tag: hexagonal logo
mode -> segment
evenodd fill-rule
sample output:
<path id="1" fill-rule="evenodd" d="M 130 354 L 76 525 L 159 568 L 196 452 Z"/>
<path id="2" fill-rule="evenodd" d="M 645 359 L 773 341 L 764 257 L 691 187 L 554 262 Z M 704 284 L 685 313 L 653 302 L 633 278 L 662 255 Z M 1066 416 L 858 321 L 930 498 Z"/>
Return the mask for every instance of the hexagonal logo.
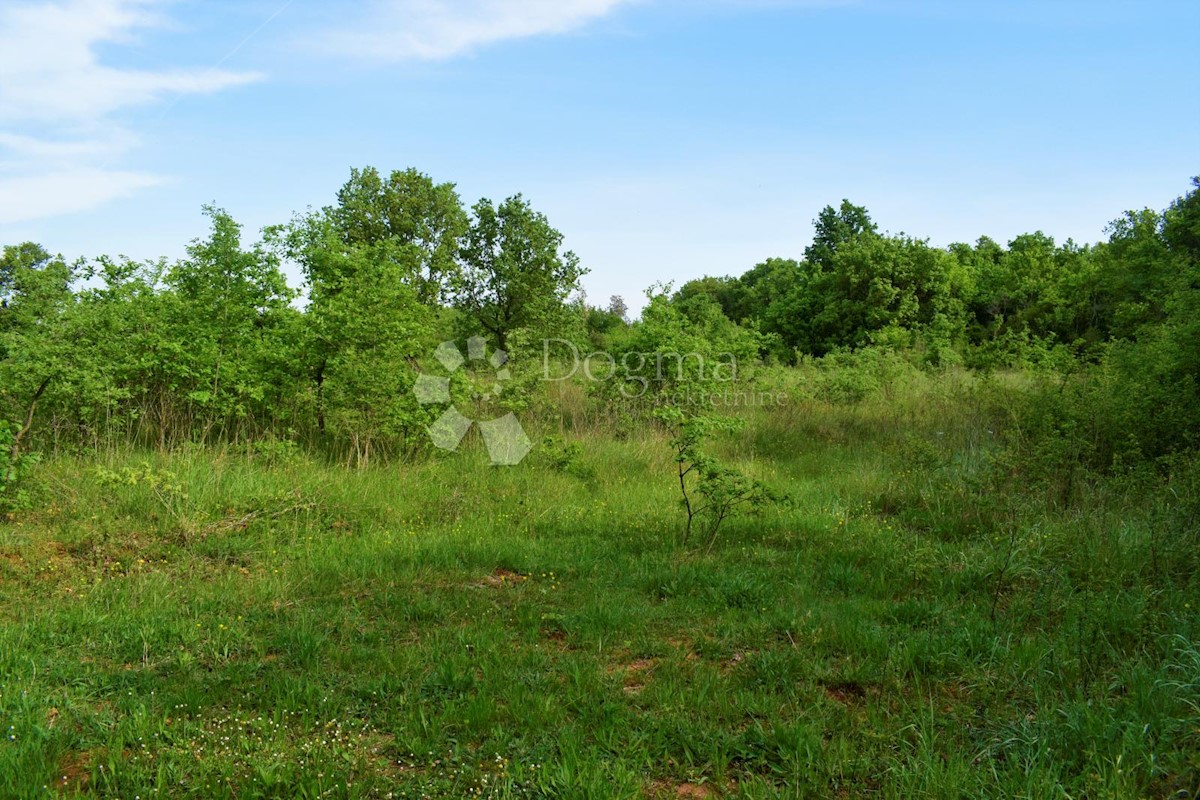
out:
<path id="1" fill-rule="evenodd" d="M 421 405 L 450 404 L 448 409 L 427 430 L 434 445 L 448 451 L 456 451 L 473 425 L 479 425 L 489 457 L 494 465 L 512 466 L 517 464 L 533 449 L 531 441 L 513 413 L 491 420 L 475 420 L 466 416 L 451 403 L 450 378 L 421 373 L 412 389 L 416 398 Z M 454 341 L 443 342 L 434 353 L 436 359 L 450 374 L 462 369 L 470 362 L 481 362 L 489 365 L 494 372 L 494 381 L 486 391 L 477 393 L 478 398 L 487 401 L 497 396 L 503 391 L 503 383 L 512 377 L 506 365 L 509 356 L 502 350 L 495 350 L 489 358 L 486 353 L 486 341 L 481 337 L 472 337 L 468 342 L 468 352 L 465 358 Z"/>

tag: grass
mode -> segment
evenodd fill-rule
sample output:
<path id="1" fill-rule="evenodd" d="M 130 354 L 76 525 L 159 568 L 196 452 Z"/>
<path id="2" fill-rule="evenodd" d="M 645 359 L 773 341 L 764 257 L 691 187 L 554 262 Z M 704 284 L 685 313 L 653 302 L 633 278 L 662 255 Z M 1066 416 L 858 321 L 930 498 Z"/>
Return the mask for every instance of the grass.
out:
<path id="1" fill-rule="evenodd" d="M 711 553 L 678 546 L 682 520 L 666 441 L 648 428 L 617 438 L 561 422 L 566 438 L 584 446 L 571 464 L 534 454 L 516 469 L 491 469 L 477 443 L 451 457 L 351 471 L 299 457 L 272 459 L 210 450 L 52 458 L 38 468 L 45 503 L 0 529 L 0 794 L 13 797 L 774 798 L 809 797 L 1190 797 L 1200 790 L 1200 589 L 1186 541 L 1163 532 L 1159 505 L 1095 490 L 1085 503 L 1062 509 L 1023 491 L 997 495 L 986 479 L 1001 432 L 978 382 L 959 377 L 886 387 L 852 403 L 789 387 L 798 401 L 786 409 L 754 412 L 748 431 L 721 444 L 725 457 L 793 495 L 793 505 L 727 523 Z"/>

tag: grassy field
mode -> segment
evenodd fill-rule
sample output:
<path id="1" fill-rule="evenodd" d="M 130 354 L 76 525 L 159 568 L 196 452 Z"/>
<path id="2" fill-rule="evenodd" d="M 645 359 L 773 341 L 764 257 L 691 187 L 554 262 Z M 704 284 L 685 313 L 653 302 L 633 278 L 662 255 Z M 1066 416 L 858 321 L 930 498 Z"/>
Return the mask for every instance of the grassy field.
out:
<path id="1" fill-rule="evenodd" d="M 517 468 L 490 468 L 477 441 L 456 455 L 352 471 L 294 454 L 204 450 L 47 458 L 36 474 L 46 503 L 0 526 L 0 796 L 400 798 L 1191 797 L 1200 782 L 1200 582 L 1177 567 L 1196 545 L 1175 532 L 1171 503 L 1086 485 L 1069 505 L 1027 487 L 998 490 L 996 458 L 1003 416 L 973 379 L 961 375 L 883 388 L 854 403 L 798 394 L 786 409 L 753 412 L 747 431 L 718 443 L 724 457 L 790 494 L 791 504 L 727 523 L 712 548 L 683 546 L 673 462 L 663 436 L 645 424 L 607 432 L 570 419 L 560 435 L 582 447 L 575 458 L 538 451 Z"/>

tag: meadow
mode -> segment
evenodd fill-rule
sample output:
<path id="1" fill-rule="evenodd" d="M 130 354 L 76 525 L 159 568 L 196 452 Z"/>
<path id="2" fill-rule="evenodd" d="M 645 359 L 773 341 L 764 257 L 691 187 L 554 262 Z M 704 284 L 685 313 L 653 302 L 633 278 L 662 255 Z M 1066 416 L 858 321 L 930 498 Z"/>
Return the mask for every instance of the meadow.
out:
<path id="1" fill-rule="evenodd" d="M 7 797 L 400 798 L 1193 797 L 1200 788 L 1200 580 L 1194 567 L 1197 480 L 1161 483 L 1054 473 L 1042 482 L 1013 467 L 1012 430 L 1031 375 L 912 369 L 864 385 L 858 372 L 810 366 L 761 371 L 755 386 L 787 396 L 784 405 L 738 410 L 747 427 L 711 443 L 724 461 L 786 493 L 787 500 L 726 521 L 713 541 L 683 541 L 679 489 L 666 432 L 650 419 L 602 416 L 581 396 L 555 396 L 550 410 L 525 415 L 538 446 L 518 467 L 492 467 L 475 433 L 458 453 L 383 461 L 354 470 L 283 443 L 150 449 L 129 445 L 47 455 L 32 471 L 35 501 L 0 525 L 0 795 Z"/>
<path id="2" fill-rule="evenodd" d="M 980 798 L 1200 800 L 1200 178 L 1187 173 L 1197 153 L 1195 19 L 1200 3 L 634 2 L 630 0 L 375 0 L 365 3 L 0 0 L 0 798 L 699 800 Z M 394 160 L 426 158 L 439 175 Z"/>

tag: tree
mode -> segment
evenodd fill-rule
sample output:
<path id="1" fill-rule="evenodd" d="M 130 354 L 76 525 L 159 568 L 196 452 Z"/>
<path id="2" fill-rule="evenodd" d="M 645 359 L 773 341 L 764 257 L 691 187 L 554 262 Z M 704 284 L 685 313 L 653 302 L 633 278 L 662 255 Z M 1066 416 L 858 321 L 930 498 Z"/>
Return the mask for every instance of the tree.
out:
<path id="1" fill-rule="evenodd" d="M 266 414 L 263 404 L 275 388 L 264 381 L 270 374 L 265 367 L 282 345 L 272 337 L 296 293 L 287 286 L 277 255 L 260 244 L 243 251 L 241 244 L 241 228 L 225 210 L 206 205 L 204 212 L 213 226 L 209 238 L 191 243 L 187 258 L 177 263 L 166 275 L 165 284 L 171 290 L 168 323 L 180 357 L 175 363 L 177 386 L 207 430 L 252 417 L 257 410 Z"/>
<path id="2" fill-rule="evenodd" d="M 730 277 L 720 277 L 706 276 L 701 278 L 691 280 L 681 286 L 674 294 L 672 300 L 676 303 L 685 304 L 697 296 L 703 295 L 711 298 L 731 321 L 741 322 L 737 312 L 744 289 L 737 279 Z"/>
<path id="3" fill-rule="evenodd" d="M 348 462 L 366 465 L 379 444 L 411 444 L 411 435 L 429 420 L 410 392 L 417 375 L 417 358 L 434 350 L 433 326 L 438 310 L 421 301 L 420 288 L 408 280 L 421 256 L 416 249 L 392 237 L 348 246 L 332 213 L 320 213 L 297 220 L 287 231 L 275 231 L 280 246 L 302 266 L 308 285 L 309 302 L 304 317 L 301 369 L 310 377 L 316 427 L 320 433 L 329 433 L 348 446 Z"/>
<path id="4" fill-rule="evenodd" d="M 628 321 L 628 306 L 621 295 L 612 295 L 607 309 L 608 313 L 618 318 L 623 321 Z"/>
<path id="5" fill-rule="evenodd" d="M 346 462 L 366 466 L 380 443 L 408 449 L 415 445 L 414 438 L 431 419 L 430 413 L 419 406 L 412 391 L 417 375 L 417 359 L 435 348 L 430 336 L 434 311 L 419 301 L 416 290 L 397 278 L 402 262 L 381 256 L 372 248 L 352 250 L 343 257 L 358 262 L 352 269 L 355 279 L 342 285 L 338 293 L 317 297 L 307 311 L 315 348 L 323 354 L 320 378 L 322 424 L 328 418 L 328 431 L 348 443 Z"/>
<path id="6" fill-rule="evenodd" d="M 1128 271 L 1122 276 L 1118 261 L 1106 263 L 1107 278 L 1122 290 L 1115 334 L 1122 337 L 1111 343 L 1106 361 L 1113 375 L 1109 387 L 1113 437 L 1112 449 L 1118 452 L 1132 450 L 1146 458 L 1159 458 L 1200 446 L 1200 248 L 1200 181 L 1194 180 L 1192 191 L 1175 201 L 1161 216 L 1150 212 L 1130 213 L 1113 225 L 1108 247 L 1110 257 L 1125 258 Z"/>
<path id="7" fill-rule="evenodd" d="M 352 170 L 350 178 L 337 194 L 338 204 L 324 211 L 342 243 L 351 248 L 375 247 L 387 241 L 399 267 L 395 278 L 414 287 L 420 302 L 434 306 L 445 298 L 457 272 L 460 241 L 467 229 L 467 217 L 453 183 L 436 184 L 429 176 L 412 168 L 393 172 L 385 178 L 373 167 Z"/>
<path id="8" fill-rule="evenodd" d="M 377 440 L 406 440 L 421 416 L 403 395 L 416 377 L 416 358 L 435 345 L 430 340 L 431 325 L 450 289 L 458 283 L 459 253 L 468 219 L 452 183 L 436 184 L 430 177 L 412 168 L 382 177 L 374 167 L 352 170 L 350 178 L 337 194 L 337 204 L 298 218 L 288 226 L 272 229 L 270 235 L 279 251 L 302 266 L 310 300 L 304 317 L 301 368 L 310 378 L 316 428 L 349 439 L 352 455 L 365 464 Z"/>
<path id="9" fill-rule="evenodd" d="M 994 282 L 999 272 L 999 265 L 1006 252 L 1002 246 L 989 237 L 981 236 L 973 246 L 966 243 L 955 243 L 948 248 L 969 275 L 974 288 L 967 300 L 968 310 L 969 339 L 972 344 L 979 344 L 997 335 L 997 321 L 1002 319 L 1003 310 L 998 303 L 997 293 L 999 288 Z"/>
<path id="10" fill-rule="evenodd" d="M 806 278 L 809 267 L 793 259 L 769 258 L 751 268 L 738 279 L 740 290 L 737 294 L 730 315 L 731 319 L 740 322 L 747 319 L 753 319 L 769 327 L 769 318 L 766 312 L 773 302 Z"/>
<path id="11" fill-rule="evenodd" d="M 5 440 L 9 451 L 6 464 L 18 464 L 25 440 L 33 426 L 38 406 L 70 367 L 73 340 L 68 327 L 69 314 L 74 303 L 71 287 L 75 270 L 60 257 L 53 257 L 41 246 L 30 242 L 5 248 L 0 255 L 0 419 L 15 419 Z"/>
<path id="12" fill-rule="evenodd" d="M 159 444 L 165 444 L 168 420 L 173 418 L 178 396 L 178 365 L 183 361 L 188 343 L 171 334 L 166 311 L 175 301 L 174 295 L 164 290 L 161 279 L 169 267 L 165 259 L 144 263 L 101 257 L 85 265 L 85 287 L 78 293 L 73 330 L 76 337 L 70 388 L 74 400 L 59 414 L 69 414 L 80 435 L 113 435 L 136 440 L 144 433 L 154 433 Z M 148 431 L 147 425 L 156 425 L 156 431 Z"/>
<path id="13" fill-rule="evenodd" d="M 781 302 L 794 318 L 792 333 L 806 351 L 821 355 L 838 348 L 854 348 L 899 337 L 911 344 L 917 331 L 937 331 L 939 338 L 960 338 L 965 325 L 965 298 L 969 293 L 969 277 L 952 254 L 907 237 L 885 237 L 872 235 L 841 242 L 826 269 L 803 282 Z"/>
<path id="14" fill-rule="evenodd" d="M 808 337 L 802 333 L 807 329 L 805 321 L 811 318 L 813 311 L 790 308 L 782 301 L 808 283 L 813 273 L 813 266 L 807 262 L 798 262 L 792 259 L 770 258 L 745 272 L 738 280 L 739 288 L 730 316 L 743 324 L 751 323 L 767 337 L 763 339 L 779 358 L 787 362 L 793 362 L 796 348 Z"/>
<path id="15" fill-rule="evenodd" d="M 725 395 L 756 361 L 763 346 L 763 338 L 758 332 L 743 328 L 727 318 L 716 301 L 706 294 L 695 295 L 681 303 L 671 300 L 669 286 L 656 285 L 645 292 L 648 300 L 639 320 L 621 341 L 614 343 L 613 354 L 627 385 L 613 381 L 613 389 L 628 397 L 659 396 L 682 405 L 694 404 L 712 406 L 714 397 Z"/>
<path id="16" fill-rule="evenodd" d="M 1163 233 L 1172 251 L 1190 260 L 1192 266 L 1200 264 L 1200 177 L 1193 177 L 1192 182 L 1193 189 L 1185 195 L 1176 199 L 1164 214 L 1164 228 Z"/>
<path id="17" fill-rule="evenodd" d="M 1178 288 L 1178 263 L 1166 238 L 1164 215 L 1150 209 L 1130 211 L 1108 225 L 1109 240 L 1097 249 L 1097 280 L 1101 309 L 1111 338 L 1133 339 L 1143 326 L 1160 324 L 1166 317 L 1168 302 Z"/>
<path id="18" fill-rule="evenodd" d="M 706 519 L 708 540 L 706 554 L 711 552 L 723 521 L 740 513 L 759 514 L 772 505 L 790 502 L 789 498 L 766 485 L 725 464 L 702 450 L 706 440 L 714 435 L 739 431 L 745 427 L 745 419 L 725 416 L 691 414 L 675 406 L 665 406 L 654 411 L 654 417 L 668 429 L 686 523 L 682 541 L 685 546 L 689 543 L 697 519 Z"/>
<path id="19" fill-rule="evenodd" d="M 567 298 L 579 289 L 579 280 L 585 272 L 574 252 L 562 251 L 563 238 L 542 213 L 536 212 L 519 194 L 496 206 L 488 199 L 481 199 L 472 209 L 472 219 L 462 251 L 462 269 L 456 285 L 454 304 L 493 338 L 501 349 L 507 349 L 509 336 L 518 329 L 529 329 L 548 334 L 562 323 Z"/>
<path id="20" fill-rule="evenodd" d="M 814 235 L 813 242 L 805 251 L 805 259 L 822 271 L 832 267 L 833 258 L 840 246 L 864 235 L 873 235 L 877 233 L 877 227 L 870 217 L 865 207 L 854 205 L 844 198 L 837 210 L 827 205 L 814 221 Z"/>

